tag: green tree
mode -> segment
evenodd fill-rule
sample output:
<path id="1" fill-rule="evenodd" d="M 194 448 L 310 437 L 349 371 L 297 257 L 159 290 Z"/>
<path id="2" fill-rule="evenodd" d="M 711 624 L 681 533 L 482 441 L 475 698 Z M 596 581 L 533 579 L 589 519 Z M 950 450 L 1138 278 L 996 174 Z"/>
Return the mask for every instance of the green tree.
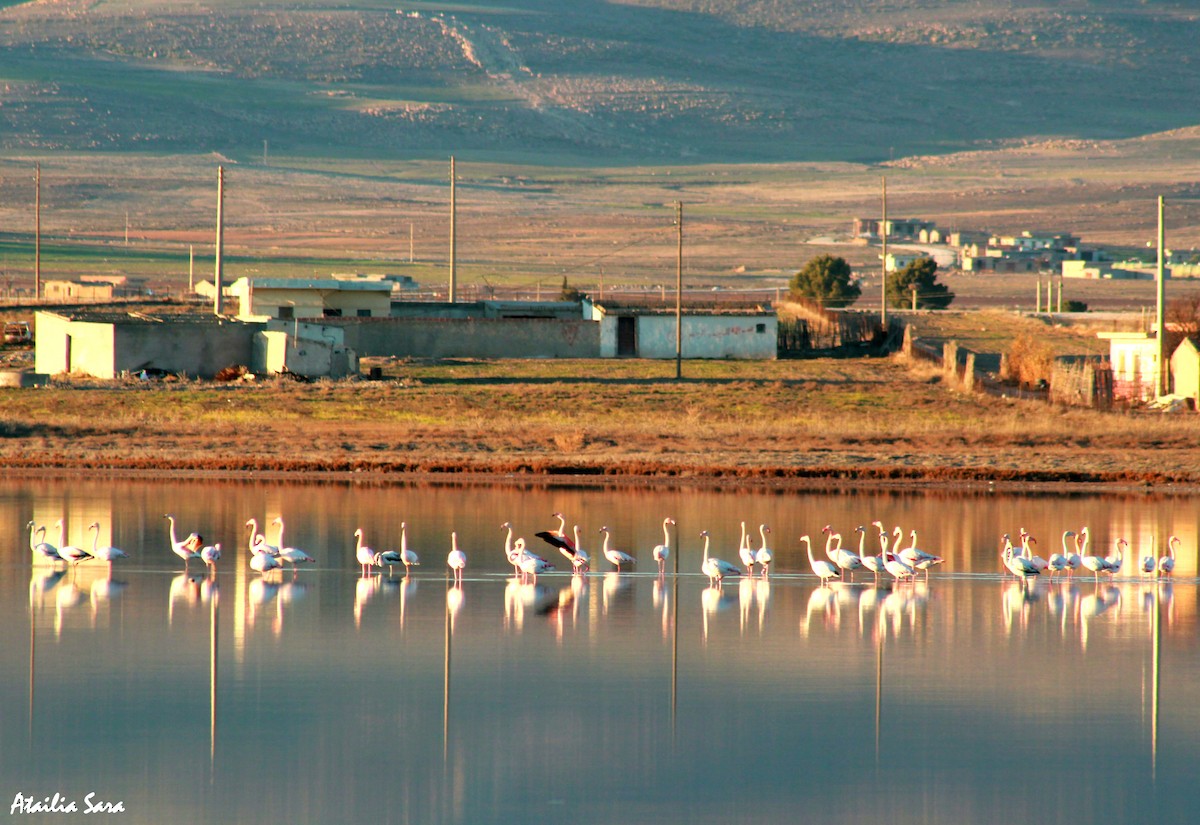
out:
<path id="1" fill-rule="evenodd" d="M 579 301 L 583 299 L 584 295 L 581 291 L 569 285 L 567 277 L 563 276 L 560 297 L 560 301 Z"/>
<path id="2" fill-rule="evenodd" d="M 793 276 L 790 282 L 791 296 L 796 299 L 810 299 L 829 306 L 846 306 L 854 302 L 861 294 L 861 287 L 853 280 L 851 267 L 845 259 L 828 255 L 822 255 L 807 262 L 803 268 Z"/>
<path id="3" fill-rule="evenodd" d="M 934 309 L 942 309 L 948 306 L 955 297 L 948 287 L 936 281 L 937 263 L 931 258 L 918 258 L 899 271 L 888 274 L 886 292 L 889 306 L 897 308 L 912 308 L 912 294 L 915 287 L 917 294 L 917 308 Z"/>

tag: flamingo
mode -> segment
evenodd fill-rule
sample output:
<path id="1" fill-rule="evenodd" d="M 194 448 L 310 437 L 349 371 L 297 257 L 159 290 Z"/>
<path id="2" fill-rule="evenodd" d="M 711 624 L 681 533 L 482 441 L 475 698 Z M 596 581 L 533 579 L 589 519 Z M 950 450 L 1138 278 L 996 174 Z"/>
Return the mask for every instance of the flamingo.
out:
<path id="1" fill-rule="evenodd" d="M 1157 563 L 1158 570 L 1161 575 L 1168 576 L 1172 576 L 1175 565 L 1175 543 L 1182 543 L 1178 536 L 1173 535 L 1168 538 L 1168 554 L 1160 558 Z"/>
<path id="2" fill-rule="evenodd" d="M 218 542 L 211 546 L 204 547 L 200 552 L 201 559 L 203 560 L 209 570 L 215 572 L 216 568 L 216 563 L 220 560 L 221 554 L 221 544 Z"/>
<path id="3" fill-rule="evenodd" d="M 60 519 L 56 523 L 60 531 L 58 554 L 65 562 L 76 566 L 79 562 L 92 557 L 87 551 L 80 547 L 66 544 L 66 533 L 64 520 Z"/>
<path id="4" fill-rule="evenodd" d="M 807 534 L 800 537 L 800 541 L 805 544 L 810 565 L 814 574 L 820 578 L 823 586 L 826 584 L 827 580 L 839 576 L 839 570 L 831 561 L 814 559 L 812 552 L 811 540 Z"/>
<path id="5" fill-rule="evenodd" d="M 1123 559 L 1124 547 L 1128 546 L 1128 542 L 1123 538 L 1117 538 L 1115 546 L 1114 553 L 1104 559 L 1104 566 L 1102 572 L 1107 572 L 1110 576 L 1110 580 L 1118 573 L 1119 573 L 1123 563 Z"/>
<path id="6" fill-rule="evenodd" d="M 885 551 L 884 558 L 884 563 L 885 571 L 892 575 L 894 580 L 898 581 L 904 578 L 913 578 L 915 574 L 914 569 L 899 558 L 895 552 Z M 897 535 L 902 537 L 902 531 L 897 530 Z"/>
<path id="7" fill-rule="evenodd" d="M 43 541 L 35 541 L 35 539 L 40 533 L 43 538 L 46 531 L 44 526 L 35 528 L 35 523 L 31 521 L 26 525 L 30 530 L 30 546 L 31 550 L 34 554 L 35 560 L 42 559 L 52 562 L 62 561 L 62 557 L 58 554 L 58 548 Z"/>
<path id="8" fill-rule="evenodd" d="M 1022 547 L 1021 555 L 1029 561 L 1039 574 L 1043 573 L 1048 567 L 1048 562 L 1040 556 L 1033 554 L 1030 544 L 1036 544 L 1038 540 L 1022 528 L 1020 536 Z"/>
<path id="9" fill-rule="evenodd" d="M 98 547 L 98 541 L 100 522 L 93 522 L 88 529 L 97 531 L 93 537 L 93 546 L 89 554 L 93 558 L 110 564 L 117 559 L 123 558 L 127 558 L 128 554 L 117 548 L 109 546 L 103 547 Z"/>
<path id="10" fill-rule="evenodd" d="M 582 573 L 590 570 L 590 558 L 581 546 L 580 529 L 579 525 L 573 525 L 574 541 L 574 553 L 570 559 L 575 573 Z"/>
<path id="11" fill-rule="evenodd" d="M 842 578 L 848 570 L 852 578 L 853 571 L 863 567 L 861 558 L 857 555 L 842 548 L 842 537 L 840 533 L 833 532 L 832 527 L 828 525 L 822 531 L 828 531 L 826 546 L 826 554 L 829 558 L 839 569 L 839 574 Z M 836 539 L 836 546 L 831 546 Z"/>
<path id="12" fill-rule="evenodd" d="M 923 551 L 917 547 L 917 532 L 914 528 L 910 534 L 910 546 L 901 550 L 899 554 L 901 560 L 912 568 L 924 570 L 927 576 L 929 568 L 944 561 L 942 557 Z"/>
<path id="13" fill-rule="evenodd" d="M 710 544 L 710 533 L 706 530 L 699 533 L 704 539 L 704 551 L 701 570 L 710 580 L 710 587 L 715 582 L 719 586 L 725 577 L 735 577 L 741 574 L 740 568 L 732 563 L 716 558 L 710 558 L 709 554 Z"/>
<path id="14" fill-rule="evenodd" d="M 769 566 L 773 560 L 773 554 L 767 545 L 766 534 L 771 532 L 771 528 L 764 524 L 760 524 L 761 547 L 754 554 L 755 562 L 759 564 L 761 569 L 761 573 L 764 578 L 769 576 Z"/>
<path id="15" fill-rule="evenodd" d="M 1023 554 L 1017 554 L 1008 535 L 1004 534 L 1005 546 L 1003 553 L 1004 562 L 1006 566 L 1013 575 L 1019 578 L 1038 575 L 1038 568 Z"/>
<path id="16" fill-rule="evenodd" d="M 1071 551 L 1068 545 L 1068 537 L 1075 537 L 1075 531 L 1067 530 L 1062 533 L 1062 553 L 1056 553 L 1051 555 L 1048 561 L 1051 577 L 1055 574 L 1071 569 L 1070 562 Z"/>
<path id="17" fill-rule="evenodd" d="M 673 518 L 668 517 L 663 520 L 664 541 L 663 544 L 655 546 L 652 551 L 652 556 L 658 565 L 660 577 L 665 573 L 665 565 L 670 553 L 670 538 L 668 526 L 676 524 Z"/>
<path id="18" fill-rule="evenodd" d="M 452 532 L 452 548 L 447 558 L 447 563 L 452 573 L 456 583 L 461 583 L 463 572 L 466 566 L 466 556 L 464 552 L 458 549 L 456 532 Z"/>
<path id="19" fill-rule="evenodd" d="M 604 537 L 602 549 L 602 555 L 617 568 L 617 573 L 621 572 L 622 565 L 633 565 L 637 562 L 634 557 L 617 549 L 609 547 L 610 530 L 607 526 L 603 526 L 599 532 L 603 533 Z"/>
<path id="20" fill-rule="evenodd" d="M 1146 575 L 1154 575 L 1157 571 L 1157 559 L 1154 553 L 1154 537 L 1152 536 L 1148 555 L 1143 556 L 1139 566 L 1140 572 Z"/>
<path id="21" fill-rule="evenodd" d="M 275 518 L 272 523 L 278 525 L 279 529 L 277 539 L 279 546 L 278 555 L 283 562 L 290 562 L 293 566 L 293 572 L 296 573 L 298 563 L 315 563 L 316 559 L 312 557 L 304 551 L 293 547 L 285 546 L 284 541 L 284 532 L 285 526 L 282 516 Z"/>
<path id="22" fill-rule="evenodd" d="M 401 521 L 401 544 L 399 552 L 401 560 L 405 567 L 407 575 L 411 567 L 420 565 L 419 557 L 415 552 L 408 549 L 407 544 L 406 523 Z"/>
<path id="23" fill-rule="evenodd" d="M 532 576 L 533 583 L 536 584 L 537 575 L 554 569 L 554 565 L 539 556 L 525 551 L 525 538 L 516 538 L 514 549 L 518 556 L 518 565 L 524 576 Z"/>
<path id="24" fill-rule="evenodd" d="M 252 554 L 250 561 L 250 567 L 254 570 L 264 575 L 270 571 L 282 568 L 282 563 L 278 557 L 265 552 L 256 552 Z"/>
<path id="25" fill-rule="evenodd" d="M 360 571 L 363 577 L 367 575 L 368 568 L 376 564 L 376 552 L 370 547 L 365 545 L 363 541 L 364 535 L 362 528 L 357 528 L 354 534 L 356 541 L 356 557 L 360 565 Z"/>
<path id="26" fill-rule="evenodd" d="M 561 512 L 556 512 L 551 515 L 559 520 L 559 525 L 556 530 L 539 532 L 534 535 L 558 549 L 572 564 L 575 571 L 590 568 L 590 561 L 586 553 L 579 549 L 579 528 L 575 527 L 575 538 L 573 542 L 565 533 L 566 520 Z M 509 533 L 509 539 L 506 543 L 506 555 L 510 555 L 510 562 L 517 566 L 510 553 L 511 532 L 511 525 L 508 525 Z"/>
<path id="27" fill-rule="evenodd" d="M 1091 555 L 1087 555 L 1086 550 L 1090 537 L 1088 535 L 1086 526 L 1080 530 L 1083 540 L 1080 552 L 1081 565 L 1093 573 L 1097 585 L 1099 573 L 1106 569 L 1106 560 L 1101 557 Z"/>
<path id="28" fill-rule="evenodd" d="M 245 524 L 250 530 L 250 548 L 253 553 L 265 553 L 272 556 L 278 556 L 280 551 L 277 546 L 267 544 L 264 536 L 258 532 L 257 519 L 251 518 Z"/>
<path id="29" fill-rule="evenodd" d="M 876 583 L 878 584 L 880 573 L 885 572 L 883 555 L 876 556 L 867 554 L 865 550 L 866 530 L 864 526 L 858 526 L 855 531 L 861 534 L 860 539 L 859 556 L 862 566 L 870 571 L 874 574 Z M 884 544 L 883 549 L 886 553 L 886 537 L 881 532 L 880 539 Z"/>
<path id="30" fill-rule="evenodd" d="M 755 555 L 750 546 L 744 520 L 741 524 L 741 538 L 739 542 L 739 556 L 743 564 L 747 570 L 747 575 L 751 575 L 753 566 L 755 563 Z"/>

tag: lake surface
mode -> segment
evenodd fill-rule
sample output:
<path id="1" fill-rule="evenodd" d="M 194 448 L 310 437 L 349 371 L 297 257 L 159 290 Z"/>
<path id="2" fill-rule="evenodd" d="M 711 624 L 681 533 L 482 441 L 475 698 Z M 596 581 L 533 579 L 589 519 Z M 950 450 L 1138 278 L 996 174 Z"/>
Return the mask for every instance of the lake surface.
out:
<path id="1" fill-rule="evenodd" d="M 1174 496 L 863 492 L 818 493 L 578 488 L 562 485 L 422 486 L 185 482 L 99 482 L 49 478 L 0 484 L 0 799 L 10 806 L 16 795 L 123 803 L 122 822 L 670 823 L 789 822 L 1054 823 L 1191 822 L 1200 800 L 1194 776 L 1200 719 L 1196 546 L 1200 499 Z M 823 588 L 811 574 L 800 538 L 830 524 L 845 535 L 874 520 L 918 530 L 921 546 L 947 557 L 926 582 L 876 586 L 870 575 Z M 1028 528 L 1044 557 L 1055 551 L 1062 531 L 1086 525 L 1101 556 L 1120 535 L 1131 542 L 1122 578 L 1023 584 L 1000 574 L 999 536 Z M 776 560 L 771 578 L 730 580 L 716 589 L 699 573 L 701 529 L 711 531 L 713 554 L 735 562 L 741 522 L 768 524 Z M 112 570 L 87 562 L 68 572 L 32 563 L 25 524 L 46 524 L 53 544 L 62 518 L 68 543 L 92 547 L 91 523 L 100 521 L 99 540 L 131 553 Z M 247 519 L 263 524 L 285 517 L 287 544 L 307 549 L 318 563 L 265 579 L 248 568 Z M 362 577 L 355 559 L 355 528 L 378 550 L 398 547 L 402 520 L 421 567 Z M 189 575 L 167 544 L 167 513 L 225 551 L 215 577 L 193 561 Z M 556 510 L 580 527 L 594 572 L 573 578 L 565 560 L 532 534 L 557 526 Z M 502 554 L 505 520 L 560 569 L 521 585 Z M 1139 580 L 1135 559 L 1173 533 L 1183 540 L 1174 582 Z M 635 573 L 614 574 L 599 553 L 600 526 L 639 561 Z M 660 580 L 649 557 L 667 515 L 679 522 L 667 574 Z M 452 587 L 444 566 L 453 529 L 469 559 L 464 583 Z"/>

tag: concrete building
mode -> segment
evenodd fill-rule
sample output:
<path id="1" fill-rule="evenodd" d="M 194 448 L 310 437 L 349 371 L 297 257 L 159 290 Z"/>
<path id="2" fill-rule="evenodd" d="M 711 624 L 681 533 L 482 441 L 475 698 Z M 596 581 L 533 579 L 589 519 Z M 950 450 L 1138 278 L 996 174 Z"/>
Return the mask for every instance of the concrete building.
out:
<path id="1" fill-rule="evenodd" d="M 297 318 L 356 317 L 369 318 L 390 316 L 393 281 L 377 278 L 329 278 L 325 279 L 283 278 L 239 278 L 230 285 L 230 293 L 239 300 L 237 318 L 244 321 L 289 320 Z"/>
<path id="2" fill-rule="evenodd" d="M 1189 398 L 1193 409 L 1200 410 L 1200 337 L 1185 337 L 1169 358 L 1172 380 L 1173 394 Z"/>
<path id="3" fill-rule="evenodd" d="M 84 275 L 75 280 L 43 280 L 43 296 L 50 301 L 79 302 L 107 302 L 117 298 L 138 297 L 147 294 L 145 279 L 132 279 L 125 276 L 92 276 Z"/>
<path id="4" fill-rule="evenodd" d="M 1157 397 L 1159 370 L 1156 334 L 1144 332 L 1101 332 L 1096 335 L 1103 340 L 1108 340 L 1110 347 L 1110 361 L 1113 373 L 1113 398 L 1135 401 L 1147 401 Z"/>
<path id="5" fill-rule="evenodd" d="M 311 377 L 340 377 L 358 372 L 358 357 L 344 345 L 341 331 L 316 324 L 295 324 L 291 330 L 268 330 L 265 324 L 240 321 L 206 314 L 179 316 L 153 316 L 140 313 L 72 313 L 38 312 L 35 317 L 36 329 L 35 371 L 42 374 L 81 374 L 109 380 L 144 370 L 210 378 L 227 367 L 244 366 L 256 374 L 271 374 L 287 371 Z"/>
<path id="6" fill-rule="evenodd" d="M 719 309 L 707 310 L 685 307 L 682 315 L 681 354 L 686 359 L 775 359 L 778 351 L 778 321 L 774 311 L 761 309 Z M 667 359 L 676 357 L 676 315 L 673 308 L 637 306 L 614 304 L 597 304 L 584 300 L 584 315 L 599 322 L 599 357 L 633 357 Z"/>

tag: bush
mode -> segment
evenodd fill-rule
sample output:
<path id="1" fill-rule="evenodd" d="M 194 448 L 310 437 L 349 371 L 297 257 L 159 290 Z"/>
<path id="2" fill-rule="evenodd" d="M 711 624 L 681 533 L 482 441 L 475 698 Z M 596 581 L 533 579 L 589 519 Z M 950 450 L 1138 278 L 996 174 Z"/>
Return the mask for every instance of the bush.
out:
<path id="1" fill-rule="evenodd" d="M 1029 334 L 1025 333 L 1016 338 L 1011 345 L 1007 354 L 1007 363 L 1009 375 L 1023 385 L 1032 386 L 1042 381 L 1049 382 L 1052 374 L 1055 357 L 1053 350 L 1046 342 Z"/>
<path id="2" fill-rule="evenodd" d="M 809 261 L 802 269 L 793 276 L 790 283 L 791 297 L 795 300 L 809 299 L 817 302 L 823 306 L 846 306 L 854 302 L 861 295 L 861 287 L 852 280 L 852 268 L 844 258 L 823 255 Z"/>

